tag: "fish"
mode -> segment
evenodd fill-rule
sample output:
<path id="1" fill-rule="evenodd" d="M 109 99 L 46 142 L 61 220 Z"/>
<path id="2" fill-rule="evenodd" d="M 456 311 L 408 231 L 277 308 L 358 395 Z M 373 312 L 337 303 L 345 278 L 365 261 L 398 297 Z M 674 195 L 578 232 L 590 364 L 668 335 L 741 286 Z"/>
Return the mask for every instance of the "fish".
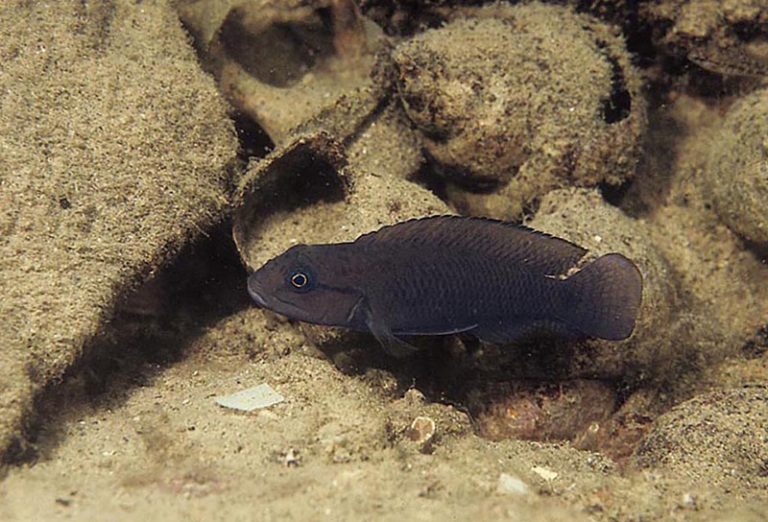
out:
<path id="1" fill-rule="evenodd" d="M 416 349 L 401 337 L 408 336 L 466 334 L 488 343 L 507 344 L 544 333 L 570 339 L 595 338 L 616 341 L 627 339 L 633 332 L 642 298 L 642 276 L 635 263 L 620 253 L 610 253 L 589 261 L 586 249 L 568 241 L 524 226 L 487 218 L 440 215 L 414 219 L 384 227 L 361 236 L 351 242 L 295 245 L 248 275 L 247 290 L 256 304 L 293 320 L 371 333 L 386 351 L 399 358 L 411 354 Z"/>

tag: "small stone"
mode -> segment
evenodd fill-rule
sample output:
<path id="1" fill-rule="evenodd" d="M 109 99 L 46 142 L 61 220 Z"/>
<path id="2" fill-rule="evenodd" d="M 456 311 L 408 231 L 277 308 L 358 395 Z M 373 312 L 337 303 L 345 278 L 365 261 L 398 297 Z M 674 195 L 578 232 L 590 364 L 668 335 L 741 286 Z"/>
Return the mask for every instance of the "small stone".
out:
<path id="1" fill-rule="evenodd" d="M 282 462 L 285 467 L 298 467 L 300 463 L 300 458 L 297 451 L 293 448 L 289 448 L 284 454 L 282 458 Z"/>
<path id="2" fill-rule="evenodd" d="M 425 396 L 418 390 L 414 388 L 411 388 L 405 392 L 404 397 L 406 404 L 417 405 L 425 404 L 426 400 Z"/>
<path id="3" fill-rule="evenodd" d="M 694 510 L 698 509 L 696 497 L 692 494 L 688 492 L 683 494 L 681 500 L 682 507 L 686 509 Z"/>

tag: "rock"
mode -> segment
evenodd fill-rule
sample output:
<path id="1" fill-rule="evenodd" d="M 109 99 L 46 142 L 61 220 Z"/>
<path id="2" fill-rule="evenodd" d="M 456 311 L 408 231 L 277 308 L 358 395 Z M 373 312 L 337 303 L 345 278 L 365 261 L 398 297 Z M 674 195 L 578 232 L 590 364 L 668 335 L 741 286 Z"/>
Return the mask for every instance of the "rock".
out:
<path id="1" fill-rule="evenodd" d="M 380 28 L 362 16 L 353 0 L 332 1 L 328 0 L 256 0 L 248 2 L 228 0 L 224 2 L 199 2 L 180 6 L 181 15 L 195 37 L 207 67 L 216 77 L 220 89 L 235 107 L 260 125 L 275 143 L 289 142 L 295 129 L 357 90 L 376 90 L 370 78 L 377 53 L 385 44 Z"/>
<path id="2" fill-rule="evenodd" d="M 716 210 L 723 221 L 736 233 L 755 243 L 768 246 L 768 90 L 764 89 L 752 93 L 736 102 L 727 113 L 722 127 L 714 137 L 707 164 L 703 175 L 706 187 Z"/>
<path id="3" fill-rule="evenodd" d="M 664 395 L 659 392 L 654 388 L 641 388 L 628 397 L 608 419 L 592 423 L 572 441 L 573 446 L 577 448 L 592 451 L 597 451 L 620 465 L 624 465 L 629 459 L 642 438 L 650 429 L 653 419 L 668 407 L 663 399 Z"/>
<path id="4" fill-rule="evenodd" d="M 139 6 L 120 0 L 84 4 L 3 2 L 0 19 L 0 55 L 4 61 L 0 75 L 0 148 L 2 155 L 0 210 L 0 256 L 3 260 L 0 308 L 3 324 L 0 336 L 0 458 L 10 443 L 23 453 L 22 426 L 28 426 L 35 394 L 61 379 L 103 329 L 119 301 L 172 258 L 184 245 L 223 218 L 238 145 L 226 105 L 202 70 L 173 9 L 165 2 L 147 2 Z"/>
<path id="5" fill-rule="evenodd" d="M 719 488 L 746 487 L 751 490 L 765 492 L 768 487 L 768 447 L 766 443 L 768 420 L 768 391 L 764 385 L 704 393 L 678 405 L 657 419 L 653 428 L 641 442 L 631 461 L 636 467 L 644 469 L 664 470 L 701 487 Z"/>
<path id="6" fill-rule="evenodd" d="M 692 0 L 652 0 L 639 13 L 644 22 L 652 29 L 652 39 L 656 47 L 673 56 L 686 58 L 705 70 L 724 75 L 764 77 L 768 75 L 768 11 L 760 0 L 711 0 L 705 3 Z M 751 31 L 744 31 L 743 27 L 750 27 Z"/>
<path id="7" fill-rule="evenodd" d="M 555 188 L 569 186 L 593 186 L 602 182 L 619 184 L 631 177 L 638 158 L 640 139 L 646 126 L 645 103 L 640 93 L 641 83 L 622 41 L 606 26 L 585 15 L 577 15 L 567 8 L 533 4 L 513 7 L 496 7 L 476 10 L 473 18 L 457 19 L 443 27 L 424 32 L 396 47 L 394 58 L 398 68 L 398 93 L 407 114 L 424 136 L 424 146 L 439 173 L 450 181 L 448 197 L 462 212 L 515 219 L 538 198 Z"/>
<path id="8" fill-rule="evenodd" d="M 572 440 L 591 424 L 608 419 L 616 405 L 615 392 L 607 385 L 594 381 L 575 380 L 562 383 L 534 383 L 525 381 L 492 384 L 493 391 L 478 389 L 469 395 L 468 405 L 475 419 L 476 428 L 481 435 L 492 440 L 502 440 L 508 438 L 543 441 Z"/>

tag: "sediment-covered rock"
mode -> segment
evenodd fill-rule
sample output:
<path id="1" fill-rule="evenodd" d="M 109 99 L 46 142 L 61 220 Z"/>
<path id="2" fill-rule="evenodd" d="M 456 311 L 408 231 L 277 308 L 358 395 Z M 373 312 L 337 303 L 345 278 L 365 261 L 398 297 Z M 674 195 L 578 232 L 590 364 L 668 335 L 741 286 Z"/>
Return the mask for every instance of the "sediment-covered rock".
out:
<path id="1" fill-rule="evenodd" d="M 768 10 L 762 0 L 654 0 L 643 4 L 639 12 L 640 18 L 646 22 L 651 30 L 653 42 L 657 48 L 677 58 L 686 58 L 703 69 L 719 74 L 752 77 L 768 77 Z"/>
<path id="2" fill-rule="evenodd" d="M 768 420 L 768 393 L 763 385 L 705 393 L 680 404 L 657 419 L 653 428 L 641 442 L 633 458 L 633 464 L 640 468 L 664 469 L 681 478 L 704 487 L 721 488 L 735 487 L 739 483 L 757 491 L 764 491 L 768 484 L 766 465 L 768 461 L 768 447 L 766 443 Z"/>
<path id="3" fill-rule="evenodd" d="M 712 147 L 703 176 L 710 198 L 722 220 L 736 233 L 755 243 L 768 245 L 768 90 L 762 89 L 736 102 L 725 117 L 722 127 L 714 136 L 717 146 Z"/>
<path id="4" fill-rule="evenodd" d="M 512 7 L 495 7 L 475 10 L 471 18 L 458 18 L 442 27 L 423 32 L 398 46 L 393 55 L 398 68 L 398 91 L 405 111 L 424 137 L 424 146 L 437 172 L 449 180 L 449 199 L 463 212 L 510 219 L 519 218 L 523 210 L 552 189 L 570 186 L 588 187 L 603 182 L 619 184 L 632 176 L 639 153 L 640 139 L 647 123 L 639 75 L 632 65 L 622 40 L 607 26 L 586 15 L 577 15 L 567 8 L 532 4 Z"/>
<path id="5" fill-rule="evenodd" d="M 14 440 L 16 450 L 23 451 L 22 427 L 28 423 L 34 397 L 40 390 L 58 381 L 110 317 L 118 299 L 152 274 L 182 246 L 223 216 L 237 144 L 227 110 L 212 81 L 202 72 L 173 9 L 164 1 L 136 4 L 117 0 L 97 3 L 54 3 L 4 2 L 0 10 L 0 89 L 2 100 L 0 104 L 0 295 L 0 457 Z"/>
<path id="6" fill-rule="evenodd" d="M 224 2 L 187 2 L 179 7 L 181 17 L 190 29 L 203 56 L 204 65 L 216 76 L 220 90 L 235 107 L 261 126 L 275 144 L 290 140 L 294 129 L 357 90 L 374 90 L 378 87 L 370 80 L 376 55 L 385 45 L 381 28 L 361 15 L 353 0 L 332 1 L 328 0 L 259 0 L 243 1 L 229 0 Z"/>

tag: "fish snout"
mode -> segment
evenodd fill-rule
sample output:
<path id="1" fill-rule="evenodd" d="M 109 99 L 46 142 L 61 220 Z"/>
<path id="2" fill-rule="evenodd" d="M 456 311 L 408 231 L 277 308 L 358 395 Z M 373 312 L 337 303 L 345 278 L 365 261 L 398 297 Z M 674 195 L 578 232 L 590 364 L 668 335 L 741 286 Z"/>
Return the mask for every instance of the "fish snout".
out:
<path id="1" fill-rule="evenodd" d="M 265 300 L 262 296 L 263 295 L 263 291 L 254 276 L 253 274 L 248 278 L 247 285 L 248 292 L 253 301 L 259 306 L 265 308 L 268 306 Z"/>

